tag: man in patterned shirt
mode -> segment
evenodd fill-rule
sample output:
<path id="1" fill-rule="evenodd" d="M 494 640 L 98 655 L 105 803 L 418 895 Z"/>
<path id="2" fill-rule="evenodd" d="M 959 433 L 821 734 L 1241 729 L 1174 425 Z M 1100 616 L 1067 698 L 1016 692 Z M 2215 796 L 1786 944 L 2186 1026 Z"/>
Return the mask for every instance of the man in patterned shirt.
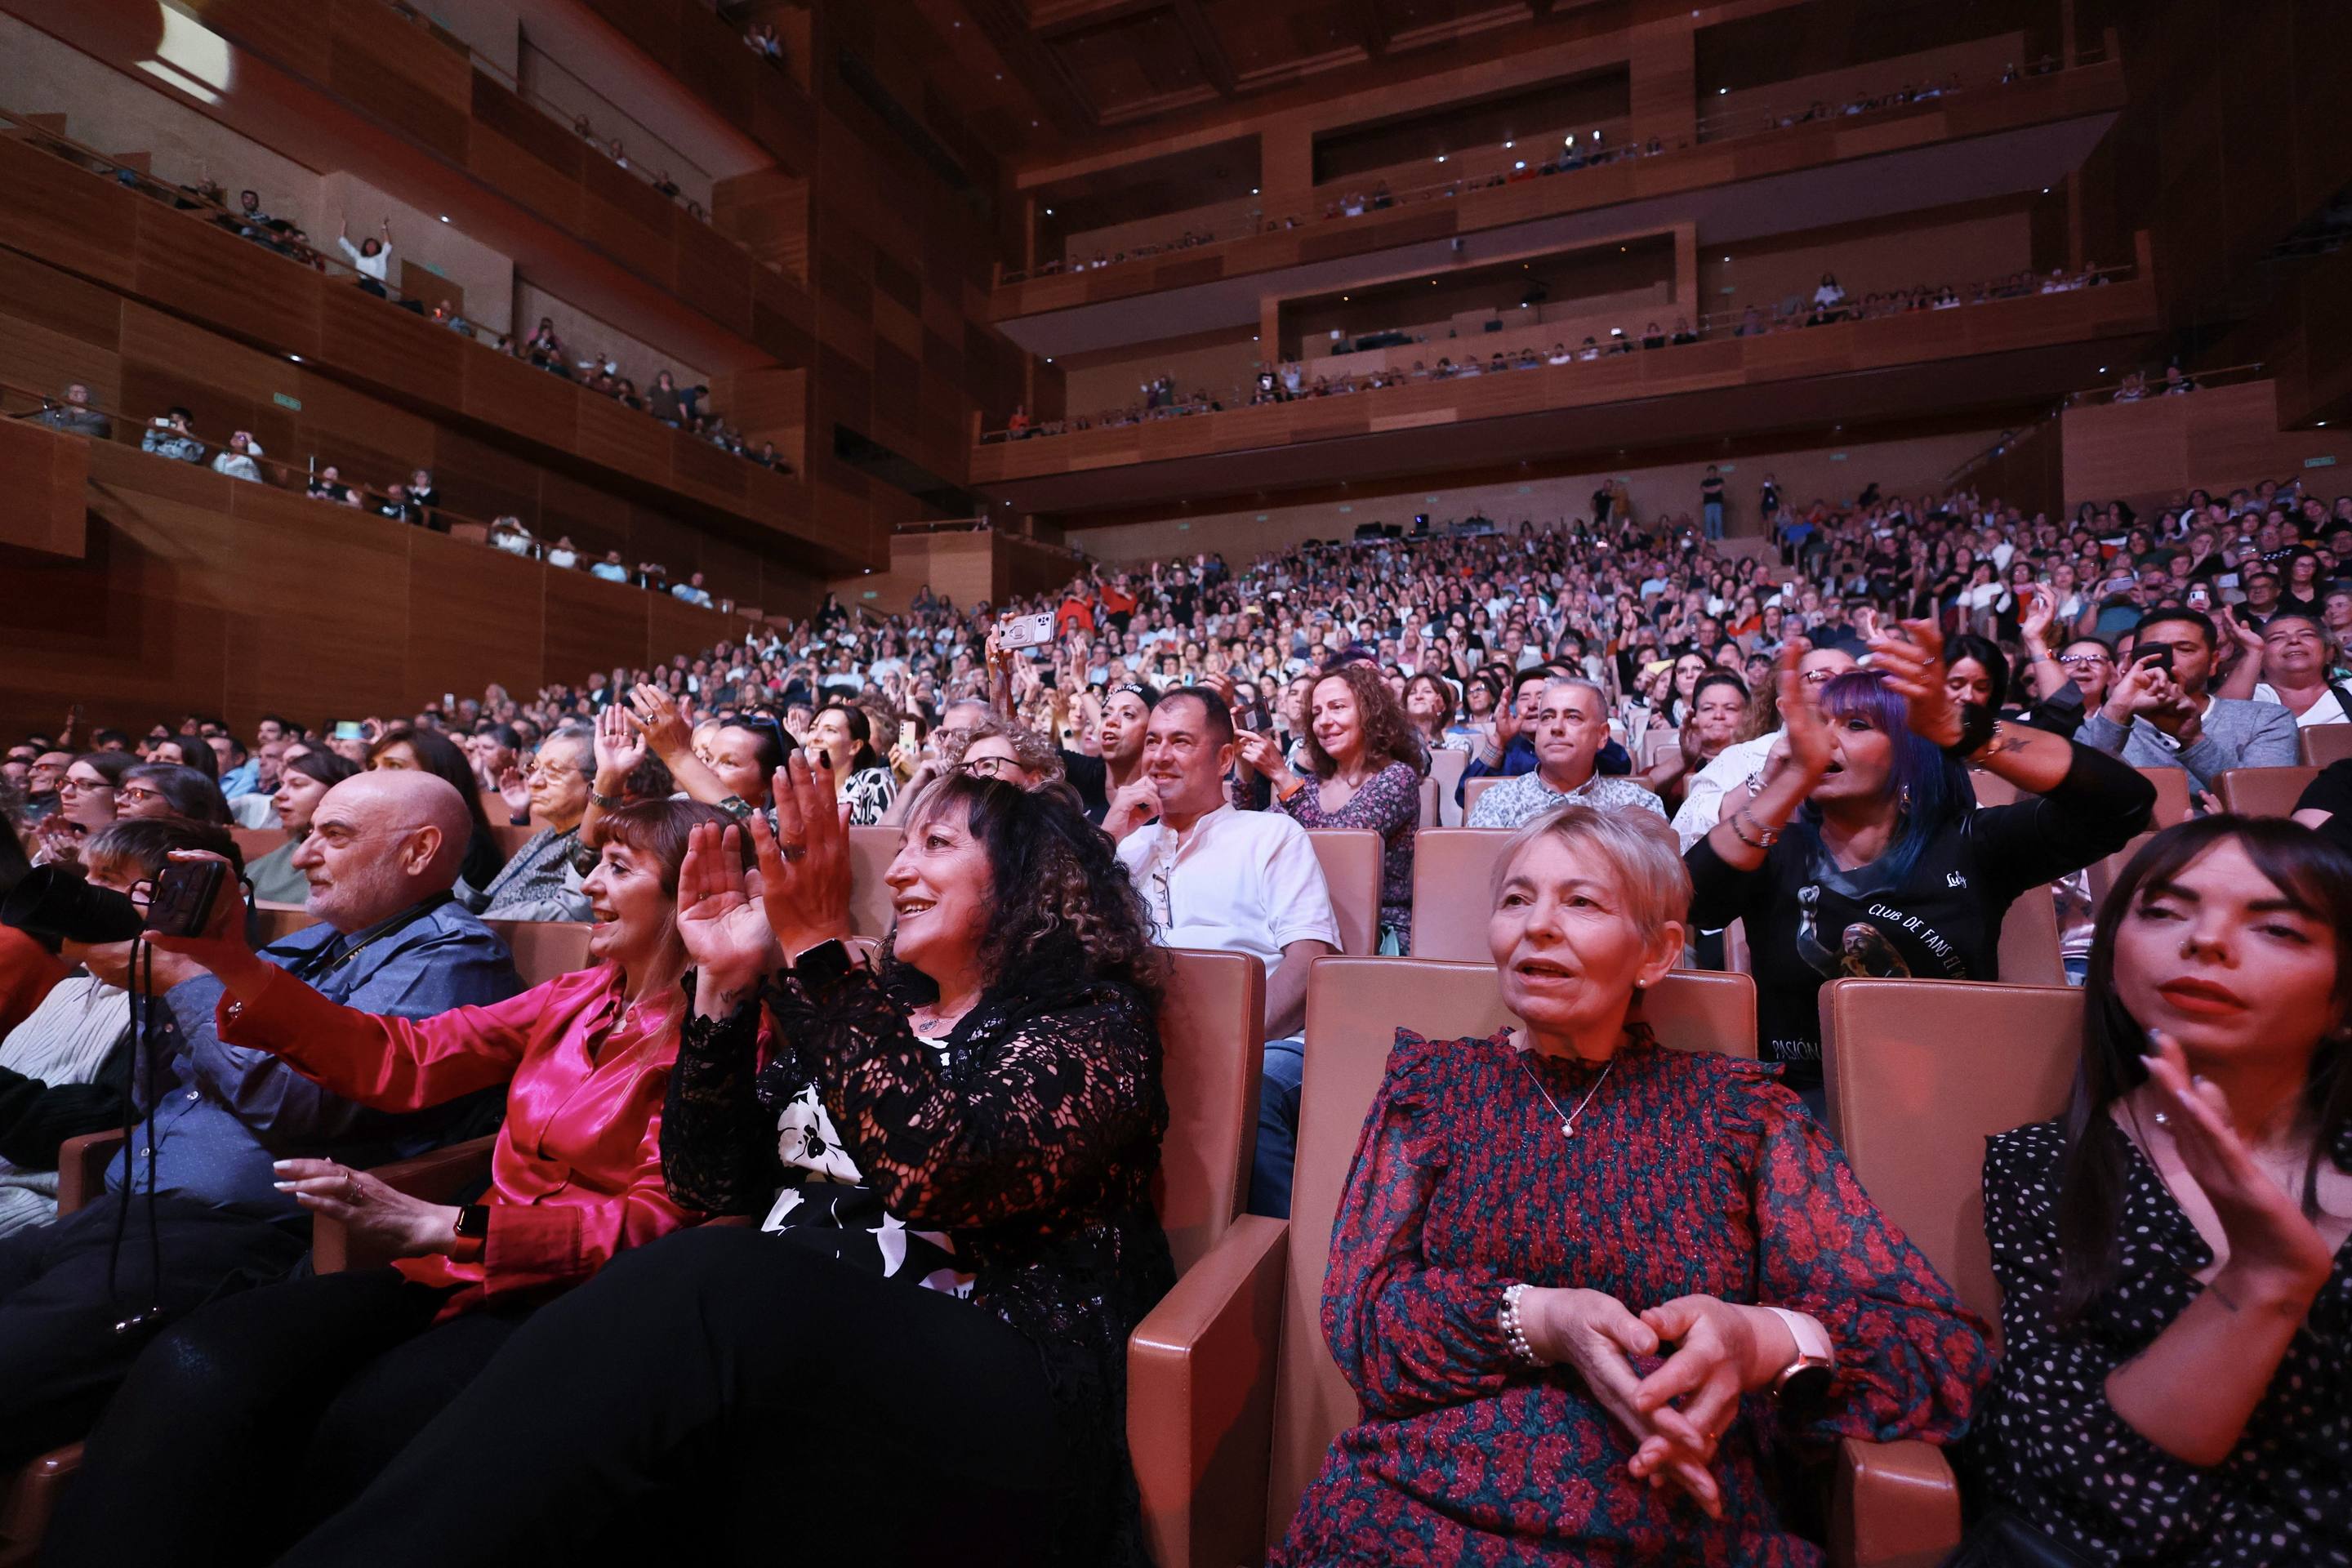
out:
<path id="1" fill-rule="evenodd" d="M 1533 727 L 1538 763 L 1535 771 L 1513 776 L 1485 790 L 1467 818 L 1473 827 L 1516 827 L 1558 806 L 1573 802 L 1605 809 L 1638 808 L 1666 816 L 1657 795 L 1626 778 L 1597 773 L 1596 759 L 1609 739 L 1608 700 L 1598 687 L 1581 679 L 1555 677 L 1545 684 Z"/>

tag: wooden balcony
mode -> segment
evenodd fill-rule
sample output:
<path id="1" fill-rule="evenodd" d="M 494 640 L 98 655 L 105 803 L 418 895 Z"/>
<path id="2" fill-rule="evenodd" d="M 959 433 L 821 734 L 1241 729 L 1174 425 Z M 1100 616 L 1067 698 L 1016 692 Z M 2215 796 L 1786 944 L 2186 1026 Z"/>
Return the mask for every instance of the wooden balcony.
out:
<path id="1" fill-rule="evenodd" d="M 2099 288 L 1702 342 L 1581 362 L 1252 406 L 974 447 L 971 482 L 1023 511 L 1060 511 L 1274 487 L 1644 447 L 1668 441 L 2004 405 L 2097 382 L 2097 369 L 2158 327 L 2157 299 L 2143 237 L 2139 266 L 2131 279 Z"/>
<path id="2" fill-rule="evenodd" d="M 819 570 L 881 564 L 887 546 L 877 538 L 871 552 L 814 523 L 807 484 L 731 455 L 574 384 L 533 368 L 268 249 L 18 142 L 0 138 L 0 244 L 119 295 L 287 360 L 299 355 L 301 371 L 288 367 L 283 380 L 315 387 L 331 380 L 376 395 L 436 424 L 520 447 L 577 478 L 677 510 L 731 518 L 803 549 Z"/>
<path id="3" fill-rule="evenodd" d="M 1453 239 L 1457 237 L 1637 203 L 1645 203 L 2117 112 L 2126 100 L 2122 66 L 2113 60 L 1853 119 L 1832 119 L 1464 193 L 1401 201 L 1397 206 L 1221 241 L 1099 268 L 1034 277 L 996 287 L 990 299 L 990 319 L 997 323 Z M 1266 212 L 1283 211 L 1270 195 Z"/>

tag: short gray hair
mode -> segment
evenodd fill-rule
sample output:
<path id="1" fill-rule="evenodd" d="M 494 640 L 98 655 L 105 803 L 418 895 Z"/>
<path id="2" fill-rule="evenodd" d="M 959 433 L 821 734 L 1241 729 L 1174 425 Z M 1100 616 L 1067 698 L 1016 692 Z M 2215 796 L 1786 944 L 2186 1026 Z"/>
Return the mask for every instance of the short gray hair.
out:
<path id="1" fill-rule="evenodd" d="M 1571 802 L 1540 816 L 1517 830 L 1496 858 L 1489 896 L 1498 901 L 1503 886 L 1528 848 L 1544 838 L 1556 837 L 1584 859 L 1603 866 L 1623 897 L 1625 910 L 1646 943 L 1656 939 L 1667 924 L 1685 921 L 1693 894 L 1689 875 L 1675 831 L 1659 815 L 1639 807 L 1604 808 Z"/>
<path id="2" fill-rule="evenodd" d="M 1596 701 L 1598 715 L 1605 721 L 1611 702 L 1608 695 L 1598 683 L 1583 676 L 1565 675 L 1554 675 L 1545 682 L 1544 690 L 1547 695 L 1555 688 L 1570 687 L 1581 689 L 1591 693 Z"/>

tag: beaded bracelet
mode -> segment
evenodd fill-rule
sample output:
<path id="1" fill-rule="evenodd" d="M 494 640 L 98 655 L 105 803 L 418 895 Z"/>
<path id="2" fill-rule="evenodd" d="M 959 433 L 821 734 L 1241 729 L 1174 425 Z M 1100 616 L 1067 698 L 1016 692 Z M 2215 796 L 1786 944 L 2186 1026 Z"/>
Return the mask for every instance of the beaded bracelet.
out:
<path id="1" fill-rule="evenodd" d="M 1520 1299 L 1530 1287 L 1525 1281 L 1507 1286 L 1503 1292 L 1498 1315 L 1499 1329 L 1513 1357 L 1530 1366 L 1547 1365 L 1526 1337 L 1520 1313 Z"/>

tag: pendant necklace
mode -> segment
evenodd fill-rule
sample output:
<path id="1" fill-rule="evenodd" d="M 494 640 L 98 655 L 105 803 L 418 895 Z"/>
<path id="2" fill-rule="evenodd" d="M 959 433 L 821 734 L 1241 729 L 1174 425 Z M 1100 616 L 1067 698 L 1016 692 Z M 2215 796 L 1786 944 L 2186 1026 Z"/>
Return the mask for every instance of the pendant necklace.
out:
<path id="1" fill-rule="evenodd" d="M 1519 1058 L 1520 1064 L 1555 1115 L 1562 1115 L 1560 1132 L 1564 1139 L 1573 1139 L 1577 1119 L 1581 1116 L 1613 1068 L 1613 1058 L 1605 1065 L 1602 1072 L 1572 1112 L 1562 1114 L 1559 1106 L 1547 1089 L 1523 1053 Z"/>

